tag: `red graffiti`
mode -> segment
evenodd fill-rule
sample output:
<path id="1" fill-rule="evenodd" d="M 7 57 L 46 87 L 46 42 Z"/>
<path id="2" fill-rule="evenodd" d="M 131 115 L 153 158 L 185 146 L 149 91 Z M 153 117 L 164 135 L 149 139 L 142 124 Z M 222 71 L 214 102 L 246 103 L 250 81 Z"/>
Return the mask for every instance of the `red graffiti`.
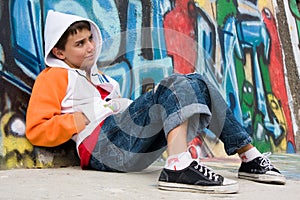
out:
<path id="1" fill-rule="evenodd" d="M 195 31 L 194 29 L 195 25 L 195 21 L 189 14 L 189 0 L 176 0 L 175 7 L 173 10 L 165 15 L 164 20 L 165 35 L 167 50 L 168 54 L 173 57 L 174 67 L 174 72 L 184 74 L 194 72 L 195 68 L 195 64 L 197 53 L 197 46 L 195 40 Z"/>
<path id="2" fill-rule="evenodd" d="M 270 32 L 271 38 L 270 59 L 269 70 L 270 80 L 273 92 L 276 97 L 281 101 L 283 109 L 287 124 L 287 141 L 291 143 L 295 147 L 294 131 L 293 129 L 291 117 L 291 112 L 288 103 L 288 98 L 287 94 L 285 81 L 284 76 L 284 67 L 283 60 L 282 51 L 278 34 L 275 20 L 271 12 L 266 8 L 262 12 L 263 19 L 268 31 Z"/>

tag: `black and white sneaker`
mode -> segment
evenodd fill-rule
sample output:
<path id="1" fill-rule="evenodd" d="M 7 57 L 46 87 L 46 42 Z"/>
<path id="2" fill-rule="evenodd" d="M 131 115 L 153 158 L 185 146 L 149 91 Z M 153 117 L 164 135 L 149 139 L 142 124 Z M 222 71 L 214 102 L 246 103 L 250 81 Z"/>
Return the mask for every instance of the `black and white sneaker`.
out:
<path id="1" fill-rule="evenodd" d="M 261 157 L 258 157 L 251 161 L 247 162 L 242 162 L 238 172 L 238 177 L 244 179 L 261 182 L 279 184 L 285 184 L 286 180 L 284 176 L 272 165 L 270 161 L 266 156 L 262 155 Z"/>
<path id="2" fill-rule="evenodd" d="M 238 193 L 239 187 L 237 181 L 225 178 L 220 175 L 215 173 L 209 168 L 201 164 L 194 160 L 188 167 L 181 170 L 175 170 L 163 169 L 160 175 L 159 179 L 158 188 L 163 190 L 182 191 L 196 192 L 209 193 L 218 193 L 222 194 L 233 193 Z"/>

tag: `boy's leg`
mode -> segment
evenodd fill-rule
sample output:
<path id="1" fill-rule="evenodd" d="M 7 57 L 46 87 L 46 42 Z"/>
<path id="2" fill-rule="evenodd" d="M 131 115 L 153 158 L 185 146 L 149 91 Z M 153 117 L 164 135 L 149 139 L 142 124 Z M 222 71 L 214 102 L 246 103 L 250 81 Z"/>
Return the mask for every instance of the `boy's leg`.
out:
<path id="1" fill-rule="evenodd" d="M 189 74 L 188 77 L 199 84 L 199 86 L 203 92 L 204 101 L 209 108 L 212 113 L 212 118 L 208 128 L 223 142 L 225 146 L 225 150 L 228 155 L 232 155 L 236 153 L 240 149 L 249 144 L 253 141 L 250 136 L 236 119 L 231 111 L 228 107 L 224 99 L 220 94 L 218 90 L 204 77 L 198 74 Z"/>
<path id="2" fill-rule="evenodd" d="M 166 162 L 166 164 L 159 178 L 159 188 L 164 190 L 187 191 L 213 193 L 236 193 L 238 190 L 238 186 L 237 182 L 223 177 L 201 163 L 197 160 L 193 159 L 187 149 L 187 135 L 189 132 L 188 138 L 191 139 L 196 136 L 196 131 L 199 129 L 203 129 L 208 126 L 210 119 L 210 112 L 209 117 L 205 118 L 205 116 L 209 114 L 204 112 L 199 112 L 188 118 L 187 121 L 169 132 L 168 137 L 168 150 L 169 156 Z M 182 93 L 184 98 L 193 99 L 197 99 L 189 104 L 200 104 L 208 110 L 210 102 L 207 101 L 209 97 L 209 91 L 201 77 L 194 74 L 184 76 L 184 81 L 188 86 Z M 190 127 L 193 127 L 194 132 L 192 132 Z M 185 144 L 181 144 L 184 139 Z M 197 76 L 197 79 L 192 78 Z M 181 148 L 177 149 L 179 145 Z M 188 132 L 187 129 L 190 129 Z"/>
<path id="3" fill-rule="evenodd" d="M 91 166 L 97 169 L 102 170 L 133 171 L 143 169 L 153 162 L 165 149 L 166 141 L 169 132 L 182 125 L 186 121 L 196 117 L 201 128 L 205 128 L 208 124 L 210 120 L 210 112 L 202 95 L 206 95 L 195 81 L 191 82 L 184 75 L 173 75 L 161 81 L 159 85 L 151 92 L 145 94 L 136 100 L 122 113 L 110 117 L 105 121 L 100 134 L 97 145 L 93 153 L 91 161 Z M 234 182 L 230 182 L 203 165 L 192 159 L 186 151 L 181 154 L 187 158 L 182 160 L 180 156 L 176 157 L 183 162 L 188 162 L 185 169 L 176 171 L 165 168 L 162 172 L 159 181 L 159 187 L 162 189 L 174 189 L 171 185 L 175 184 L 182 190 L 189 190 L 201 192 L 228 193 L 237 192 L 238 185 Z M 235 187 L 229 191 L 226 186 L 232 185 Z M 165 177 L 169 172 L 177 176 Z"/>
<path id="4" fill-rule="evenodd" d="M 210 117 L 210 112 L 203 99 L 197 97 L 191 85 L 187 83 L 185 76 L 179 75 L 173 75 L 162 80 L 155 90 L 147 93 L 136 99 L 124 112 L 108 117 L 105 121 L 102 127 L 95 150 L 93 152 L 90 164 L 94 168 L 101 170 L 134 171 L 143 169 L 151 164 L 154 160 L 158 158 L 165 149 L 166 145 L 166 136 L 171 130 L 185 122 L 189 118 L 197 114 L 201 113 L 201 118 L 204 127 L 208 125 Z"/>
<path id="5" fill-rule="evenodd" d="M 238 150 L 251 143 L 252 141 L 251 137 L 249 135 L 241 125 L 236 119 L 233 114 L 231 110 L 227 107 L 226 113 L 226 117 L 224 123 L 223 128 L 220 134 L 216 134 L 219 138 L 224 144 L 224 146 L 225 150 L 228 155 L 232 155 L 238 152 Z"/>
<path id="6" fill-rule="evenodd" d="M 230 109 L 227 109 L 226 115 L 226 119 L 224 123 L 224 127 L 220 135 L 220 140 L 223 141 L 225 149 L 228 155 L 232 155 L 238 153 L 242 161 L 241 165 L 239 169 L 238 176 L 240 178 L 262 182 L 281 184 L 285 184 L 285 177 L 273 166 L 268 158 L 259 152 L 256 148 L 251 145 L 251 138 L 245 130 L 241 125 L 235 118 L 233 114 Z"/>
<path id="7" fill-rule="evenodd" d="M 209 91 L 209 95 L 206 97 L 206 101 L 212 113 L 212 118 L 209 129 L 211 129 L 220 139 L 224 143 L 225 149 L 228 155 L 232 155 L 238 153 L 242 160 L 241 168 L 240 166 L 239 171 L 239 178 L 244 178 L 257 181 L 266 182 L 273 182 L 279 184 L 285 184 L 285 178 L 280 173 L 271 163 L 268 158 L 261 154 L 256 148 L 251 145 L 251 139 L 249 135 L 242 126 L 236 119 L 224 100 L 220 95 L 216 88 L 207 80 L 199 74 L 192 74 L 188 77 L 197 80 L 201 83 L 203 79 L 204 80 Z"/>
<path id="8" fill-rule="evenodd" d="M 148 138 L 138 138 L 132 137 L 126 133 L 119 129 L 118 131 L 105 133 L 104 131 L 100 133 L 97 144 L 92 154 L 90 162 L 90 166 L 94 169 L 102 171 L 132 172 L 136 171 L 140 171 L 146 168 L 151 165 L 154 161 L 158 159 L 166 148 L 167 143 L 163 132 L 159 132 L 155 136 Z"/>
<path id="9" fill-rule="evenodd" d="M 216 193 L 221 193 L 225 194 L 232 193 L 236 193 L 239 187 L 236 181 L 226 178 L 216 173 L 211 169 L 202 164 L 199 160 L 193 159 L 189 151 L 183 149 L 182 153 L 170 155 L 167 160 L 165 166 L 160 175 L 158 185 L 159 189 L 175 191 L 189 191 L 193 192 Z M 169 146 L 173 146 L 177 143 L 169 142 L 168 143 L 168 150 L 171 149 Z M 169 141 L 170 135 L 172 135 L 173 129 L 169 134 L 168 141 Z M 177 135 L 181 137 L 181 134 Z"/>

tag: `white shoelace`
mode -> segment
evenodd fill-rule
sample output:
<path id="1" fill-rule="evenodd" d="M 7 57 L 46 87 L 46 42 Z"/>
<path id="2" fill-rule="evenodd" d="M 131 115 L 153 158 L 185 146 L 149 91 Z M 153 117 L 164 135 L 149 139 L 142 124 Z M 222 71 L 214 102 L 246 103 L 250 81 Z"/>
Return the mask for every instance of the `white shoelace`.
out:
<path id="1" fill-rule="evenodd" d="M 209 178 L 209 180 L 219 181 L 218 180 L 220 175 L 219 175 L 214 172 L 213 171 L 212 169 L 206 166 L 199 163 L 197 163 L 199 164 L 193 167 L 205 176 Z"/>
<path id="2" fill-rule="evenodd" d="M 198 164 L 195 166 L 193 167 L 205 176 L 208 177 L 209 180 L 218 181 L 219 177 L 221 176 L 217 174 L 212 170 L 212 169 L 200 163 L 199 164 L 200 160 L 199 152 L 197 152 L 197 154 L 198 158 L 196 159 L 195 159 Z M 197 149 L 195 145 L 190 145 L 187 150 L 189 153 L 192 147 L 193 148 L 196 150 L 197 150 Z"/>
<path id="3" fill-rule="evenodd" d="M 264 169 L 268 170 L 272 170 L 274 167 L 271 163 L 271 162 L 268 157 L 271 155 L 271 152 L 266 152 L 268 153 L 263 153 L 261 158 L 260 156 L 260 164 Z"/>

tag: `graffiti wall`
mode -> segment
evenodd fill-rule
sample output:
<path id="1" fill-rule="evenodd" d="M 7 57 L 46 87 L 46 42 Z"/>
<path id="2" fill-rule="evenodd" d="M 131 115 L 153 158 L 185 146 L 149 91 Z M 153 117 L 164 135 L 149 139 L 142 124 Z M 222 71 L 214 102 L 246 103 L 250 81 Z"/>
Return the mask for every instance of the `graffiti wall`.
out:
<path id="1" fill-rule="evenodd" d="M 202 74 L 214 83 L 240 122 L 253 138 L 254 144 L 262 151 L 296 153 L 296 129 L 291 97 L 285 74 L 285 60 L 277 25 L 276 12 L 278 8 L 276 1 L 252 0 L 145 0 L 76 0 L 72 1 L 66 0 L 0 0 L 0 110 L 1 124 L 0 135 L 0 163 L 3 168 L 24 167 L 44 167 L 53 166 L 59 157 L 68 156 L 73 159 L 75 154 L 70 148 L 71 144 L 53 149 L 35 148 L 25 139 L 25 117 L 27 105 L 35 78 L 45 67 L 43 60 L 43 28 L 47 11 L 51 9 L 74 14 L 89 18 L 97 23 L 103 36 L 103 48 L 97 63 L 100 69 L 120 82 L 122 96 L 134 99 L 151 89 L 162 78 L 175 72 L 184 74 L 195 72 Z M 290 13 L 287 20 L 293 30 L 290 35 L 296 35 L 294 53 L 299 56 L 299 11 L 296 5 L 296 0 L 284 0 L 286 13 Z M 195 138 L 194 143 L 198 145 L 218 140 L 208 129 L 200 138 Z M 207 149 L 207 155 L 214 156 L 218 153 Z"/>

